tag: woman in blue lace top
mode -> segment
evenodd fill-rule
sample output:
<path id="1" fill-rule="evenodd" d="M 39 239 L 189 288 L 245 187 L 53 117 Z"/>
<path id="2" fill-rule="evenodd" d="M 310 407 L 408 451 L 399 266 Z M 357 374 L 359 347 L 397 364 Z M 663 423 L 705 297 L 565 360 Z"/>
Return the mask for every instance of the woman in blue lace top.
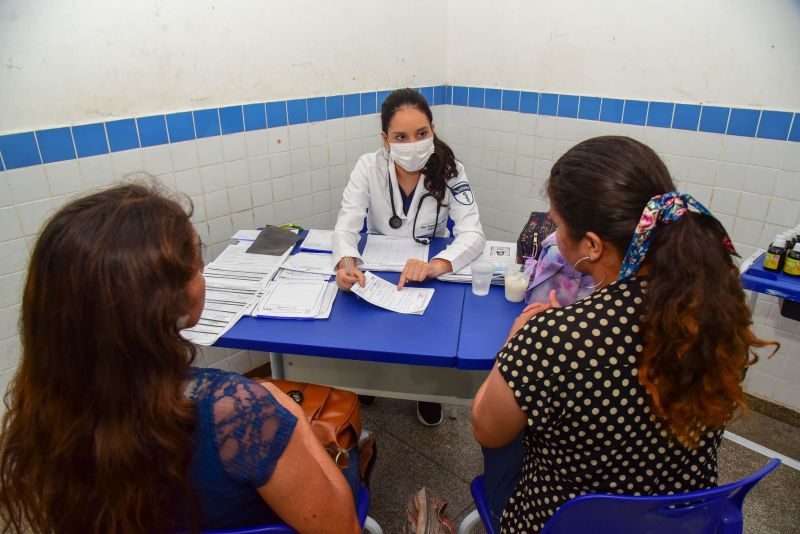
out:
<path id="1" fill-rule="evenodd" d="M 34 248 L 24 291 L 21 319 L 22 360 L 7 395 L 0 449 L 0 521 L 13 532 L 106 533 L 174 532 L 261 525 L 282 520 L 301 532 L 359 532 L 352 495 L 346 480 L 314 436 L 299 406 L 271 385 L 263 386 L 234 373 L 190 367 L 196 351 L 178 332 L 197 323 L 204 305 L 205 286 L 200 241 L 185 210 L 177 203 L 144 186 L 127 184 L 68 203 L 47 223 Z"/>

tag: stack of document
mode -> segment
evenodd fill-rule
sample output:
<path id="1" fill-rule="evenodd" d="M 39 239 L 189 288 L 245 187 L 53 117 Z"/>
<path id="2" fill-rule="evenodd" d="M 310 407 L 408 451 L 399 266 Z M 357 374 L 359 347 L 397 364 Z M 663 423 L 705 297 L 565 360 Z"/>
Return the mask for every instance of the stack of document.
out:
<path id="1" fill-rule="evenodd" d="M 206 266 L 204 273 L 206 284 L 205 307 L 198 323 L 191 328 L 182 330 L 181 335 L 186 339 L 198 345 L 210 345 L 231 328 L 236 321 L 252 307 L 261 289 L 274 275 L 291 250 L 287 248 L 284 254 L 279 256 L 245 253 L 251 242 L 243 242 L 227 247 L 213 262 Z"/>
<path id="2" fill-rule="evenodd" d="M 299 253 L 289 256 L 282 265 L 282 269 L 306 273 L 310 273 L 320 275 L 325 275 L 329 277 L 335 274 L 333 268 L 331 255 L 322 253 L 299 252 Z"/>
<path id="3" fill-rule="evenodd" d="M 515 250 L 516 252 L 516 244 L 511 242 L 491 241 L 487 241 L 483 253 L 475 261 L 489 261 L 495 265 L 495 271 L 493 275 L 492 283 L 503 284 L 503 274 L 505 266 L 516 263 Z M 471 283 L 472 279 L 472 275 L 470 265 L 468 265 L 455 273 L 447 273 L 439 276 L 438 279 L 443 281 L 465 283 Z"/>
<path id="4" fill-rule="evenodd" d="M 299 319 L 324 319 L 329 317 L 338 290 L 336 284 L 318 280 L 288 279 L 283 279 L 270 282 L 266 284 L 258 302 L 254 307 L 251 315 L 255 317 L 266 318 Z"/>
<path id="5" fill-rule="evenodd" d="M 300 246 L 301 250 L 312 252 L 323 252 L 330 253 L 333 249 L 333 231 L 312 229 L 307 234 Z"/>
<path id="6" fill-rule="evenodd" d="M 397 286 L 369 272 L 365 272 L 365 284 L 363 288 L 357 283 L 352 286 L 351 291 L 373 305 L 398 313 L 422 315 L 430 302 L 435 290 L 431 288 L 412 288 L 406 287 L 398 291 Z"/>
<path id="7" fill-rule="evenodd" d="M 417 259 L 427 262 L 429 253 L 429 245 L 422 245 L 408 237 L 396 237 L 370 234 L 367 238 L 367 242 L 362 255 L 362 270 L 401 272 L 409 259 Z"/>

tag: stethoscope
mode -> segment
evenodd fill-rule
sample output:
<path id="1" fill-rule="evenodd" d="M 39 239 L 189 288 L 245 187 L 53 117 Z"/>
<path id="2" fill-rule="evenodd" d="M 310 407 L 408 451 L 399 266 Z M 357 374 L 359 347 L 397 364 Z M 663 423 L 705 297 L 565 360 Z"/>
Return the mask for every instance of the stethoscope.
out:
<path id="1" fill-rule="evenodd" d="M 435 236 L 438 228 L 438 223 L 441 204 L 434 196 L 431 192 L 426 192 L 419 200 L 413 221 L 412 234 L 412 238 L 418 243 L 422 245 L 427 245 L 431 242 L 431 238 Z M 433 230 L 429 237 L 416 237 L 416 225 L 421 206 L 424 201 L 427 197 L 433 198 L 437 204 L 435 222 Z M 392 215 L 389 220 L 389 226 L 394 229 L 399 229 L 402 225 L 402 220 L 397 214 L 394 202 L 393 190 L 390 177 L 389 169 L 389 165 L 392 164 L 391 158 L 388 158 L 387 169 L 387 180 L 390 196 L 390 200 L 392 211 Z"/>

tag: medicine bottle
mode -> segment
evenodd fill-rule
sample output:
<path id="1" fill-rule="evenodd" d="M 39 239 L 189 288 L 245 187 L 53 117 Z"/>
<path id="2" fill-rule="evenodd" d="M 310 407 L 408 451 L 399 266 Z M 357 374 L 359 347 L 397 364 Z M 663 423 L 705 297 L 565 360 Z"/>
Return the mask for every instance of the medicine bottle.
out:
<path id="1" fill-rule="evenodd" d="M 800 276 L 800 243 L 796 243 L 791 251 L 788 252 L 785 260 L 784 269 L 784 273 L 791 276 Z"/>
<path id="2" fill-rule="evenodd" d="M 775 272 L 780 272 L 783 268 L 786 253 L 784 236 L 781 234 L 777 234 L 766 252 L 764 259 L 764 270 Z"/>

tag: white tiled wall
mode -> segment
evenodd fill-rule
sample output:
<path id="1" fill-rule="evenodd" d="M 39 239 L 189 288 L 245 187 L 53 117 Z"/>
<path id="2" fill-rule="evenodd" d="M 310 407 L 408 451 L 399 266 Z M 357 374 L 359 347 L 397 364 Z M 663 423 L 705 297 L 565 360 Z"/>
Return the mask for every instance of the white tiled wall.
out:
<path id="1" fill-rule="evenodd" d="M 192 198 L 195 209 L 193 220 L 213 259 L 224 248 L 235 229 L 294 222 L 305 227 L 331 228 L 337 215 L 344 187 L 357 157 L 380 146 L 378 115 L 370 115 L 208 138 L 2 172 L 0 176 L 0 389 L 4 389 L 18 362 L 19 342 L 16 329 L 22 283 L 30 247 L 44 219 L 72 196 L 114 183 L 129 173 L 144 170 Z M 598 135 L 621 134 L 637 138 L 654 148 L 665 160 L 679 188 L 691 194 L 712 209 L 730 233 L 743 258 L 759 247 L 765 247 L 778 230 L 800 223 L 800 143 L 776 141 L 648 127 L 642 127 L 456 106 L 435 106 L 434 111 L 438 131 L 464 163 L 475 192 L 487 237 L 514 241 L 532 210 L 543 211 L 549 207 L 543 187 L 554 161 L 578 141 Z M 781 341 L 781 352 L 771 359 L 763 358 L 748 374 L 746 386 L 753 393 L 796 409 L 800 408 L 800 331 L 796 322 L 780 317 L 776 299 L 760 294 L 753 318 L 760 336 Z M 241 372 L 267 361 L 266 353 L 204 348 L 198 356 L 198 365 L 208 365 Z"/>
<path id="2" fill-rule="evenodd" d="M 564 152 L 579 141 L 599 135 L 627 135 L 648 144 L 664 159 L 679 189 L 691 194 L 712 210 L 728 230 L 740 255 L 745 259 L 757 248 L 765 248 L 778 231 L 800 223 L 800 143 L 767 140 L 661 128 L 636 126 L 455 106 L 437 107 L 439 131 L 465 165 L 480 208 L 482 222 L 488 238 L 515 241 L 531 211 L 546 211 L 549 206 L 543 186 L 552 165 Z M 753 318 L 759 337 L 781 341 L 781 350 L 769 360 L 765 353 L 747 375 L 746 388 L 752 393 L 796 409 L 800 408 L 800 323 L 781 317 L 776 297 L 760 294 Z"/>
<path id="3" fill-rule="evenodd" d="M 18 314 L 28 257 L 36 236 L 46 218 L 71 198 L 130 178 L 129 173 L 144 171 L 156 176 L 165 186 L 190 196 L 194 205 L 193 223 L 207 247 L 210 260 L 229 244 L 229 236 L 238 229 L 293 222 L 305 227 L 328 229 L 334 224 L 349 173 L 359 156 L 380 146 L 378 114 L 361 116 L 194 140 L 0 172 L 0 391 L 4 391 L 19 359 Z M 196 364 L 243 372 L 268 361 L 267 353 L 210 348 L 202 348 Z"/>

